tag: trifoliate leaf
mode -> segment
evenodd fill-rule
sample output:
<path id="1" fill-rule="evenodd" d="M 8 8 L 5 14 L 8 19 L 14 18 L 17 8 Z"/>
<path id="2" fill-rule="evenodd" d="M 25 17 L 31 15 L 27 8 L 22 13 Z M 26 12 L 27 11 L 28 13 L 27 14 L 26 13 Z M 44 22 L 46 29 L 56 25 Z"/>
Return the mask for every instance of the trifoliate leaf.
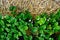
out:
<path id="1" fill-rule="evenodd" d="M 7 27 L 10 27 L 12 25 L 10 24 L 6 24 Z"/>
<path id="2" fill-rule="evenodd" d="M 46 29 L 46 25 L 41 25 L 39 28 L 39 30 L 42 30 Z"/>
<path id="3" fill-rule="evenodd" d="M 44 32 L 49 33 L 47 34 L 51 35 L 55 32 L 52 30 L 44 30 Z"/>
<path id="4" fill-rule="evenodd" d="M 4 29 L 8 32 L 11 31 L 7 28 Z"/>
<path id="5" fill-rule="evenodd" d="M 11 16 L 7 15 L 6 15 L 3 17 L 7 20 L 11 18 Z"/>
<path id="6" fill-rule="evenodd" d="M 60 26 L 56 26 L 53 28 L 54 32 L 58 32 L 60 30 Z"/>
<path id="7" fill-rule="evenodd" d="M 44 17 L 45 18 L 40 18 L 40 19 L 37 23 L 41 25 L 45 23 L 46 22 L 46 18 Z"/>
<path id="8" fill-rule="evenodd" d="M 37 27 L 33 27 L 31 30 L 33 34 L 34 33 L 38 31 L 38 28 Z"/>
<path id="9" fill-rule="evenodd" d="M 18 14 L 17 17 L 17 18 L 21 18 L 23 20 L 27 19 L 25 18 L 25 14 L 22 12 Z"/>
<path id="10" fill-rule="evenodd" d="M 35 19 L 38 20 L 40 19 L 40 16 L 38 14 Z"/>
<path id="11" fill-rule="evenodd" d="M 22 36 L 21 32 L 18 32 L 18 35 L 21 36 Z"/>
<path id="12" fill-rule="evenodd" d="M 39 37 L 39 40 L 44 40 L 44 38 L 43 37 Z"/>
<path id="13" fill-rule="evenodd" d="M 1 38 L 4 38 L 4 35 L 0 35 Z"/>
<path id="14" fill-rule="evenodd" d="M 18 38 L 19 35 L 18 34 L 14 34 L 14 38 Z"/>
<path id="15" fill-rule="evenodd" d="M 22 26 L 21 28 L 24 30 L 28 30 L 28 26 Z"/>
<path id="16" fill-rule="evenodd" d="M 55 22 L 54 25 L 57 26 L 58 26 L 58 22 Z"/>
<path id="17" fill-rule="evenodd" d="M 48 24 L 47 29 L 51 30 L 52 28 L 50 24 L 49 26 Z"/>

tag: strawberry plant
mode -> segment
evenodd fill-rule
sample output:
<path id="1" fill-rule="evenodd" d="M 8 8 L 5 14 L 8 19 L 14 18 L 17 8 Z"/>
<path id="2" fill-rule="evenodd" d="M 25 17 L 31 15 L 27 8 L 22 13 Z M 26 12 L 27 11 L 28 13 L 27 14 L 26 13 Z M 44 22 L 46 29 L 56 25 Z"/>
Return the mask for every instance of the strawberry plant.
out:
<path id="1" fill-rule="evenodd" d="M 60 10 L 58 10 L 54 15 L 54 12 L 53 12 L 49 15 L 46 14 L 48 13 L 43 13 L 39 15 L 36 16 L 34 20 L 33 18 L 29 11 L 27 10 L 23 12 L 24 11 L 17 13 L 16 12 L 16 8 L 17 10 L 16 6 L 12 6 L 10 7 L 9 8 L 9 9 L 11 12 L 13 16 L 7 15 L 9 14 L 7 14 L 3 16 L 0 12 L 0 40 L 60 40 L 60 34 L 57 33 L 60 33 Z"/>

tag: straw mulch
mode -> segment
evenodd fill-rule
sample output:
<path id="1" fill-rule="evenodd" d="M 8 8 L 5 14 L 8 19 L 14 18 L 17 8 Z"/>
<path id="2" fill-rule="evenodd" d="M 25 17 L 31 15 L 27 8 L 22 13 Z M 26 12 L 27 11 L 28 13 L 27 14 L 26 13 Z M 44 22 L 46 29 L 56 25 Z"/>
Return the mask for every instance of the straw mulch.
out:
<path id="1" fill-rule="evenodd" d="M 60 9 L 60 1 L 59 0 L 55 1 L 57 0 L 0 0 L 0 12 L 4 13 L 2 14 L 10 13 L 9 8 L 11 5 L 17 6 L 17 12 L 22 11 L 28 9 L 29 9 L 29 11 L 33 14 L 40 14 L 42 12 L 48 12 L 46 13 L 55 12 L 59 7 Z"/>

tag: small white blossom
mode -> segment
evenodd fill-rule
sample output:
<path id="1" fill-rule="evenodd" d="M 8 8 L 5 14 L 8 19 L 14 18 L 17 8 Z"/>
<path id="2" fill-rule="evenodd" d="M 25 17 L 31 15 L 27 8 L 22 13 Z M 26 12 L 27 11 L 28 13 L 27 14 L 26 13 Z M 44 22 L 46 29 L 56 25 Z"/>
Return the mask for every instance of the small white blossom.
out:
<path id="1" fill-rule="evenodd" d="M 31 20 L 28 21 L 31 22 Z"/>

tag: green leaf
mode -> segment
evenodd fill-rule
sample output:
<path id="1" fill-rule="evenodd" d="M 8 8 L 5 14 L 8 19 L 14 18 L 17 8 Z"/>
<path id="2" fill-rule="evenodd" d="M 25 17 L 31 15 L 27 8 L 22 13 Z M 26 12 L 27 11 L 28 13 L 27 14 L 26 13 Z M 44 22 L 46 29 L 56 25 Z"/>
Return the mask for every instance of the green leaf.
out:
<path id="1" fill-rule="evenodd" d="M 39 30 L 45 30 L 46 29 L 46 25 L 41 25 L 39 28 Z"/>
<path id="2" fill-rule="evenodd" d="M 29 36 L 28 39 L 31 40 L 32 40 L 32 36 Z"/>
<path id="3" fill-rule="evenodd" d="M 24 36 L 24 40 L 28 40 L 28 36 L 24 35 L 23 38 Z"/>
<path id="4" fill-rule="evenodd" d="M 7 20 L 11 18 L 12 17 L 7 14 L 3 17 Z"/>
<path id="5" fill-rule="evenodd" d="M 53 28 L 54 32 L 58 32 L 60 30 L 60 26 L 56 26 Z"/>
<path id="6" fill-rule="evenodd" d="M 25 14 L 23 13 L 25 12 L 20 12 L 17 16 L 18 20 L 19 19 L 25 20 L 26 18 Z"/>
<path id="7" fill-rule="evenodd" d="M 6 20 L 10 23 L 13 23 L 17 22 L 17 19 L 13 17 L 12 17 L 8 20 Z"/>
<path id="8" fill-rule="evenodd" d="M 52 35 L 46 34 L 45 34 L 45 39 L 50 39 L 48 38 Z"/>
<path id="9" fill-rule="evenodd" d="M 52 26 L 51 28 L 52 25 L 48 25 L 47 28 L 47 29 L 52 30 Z"/>
<path id="10" fill-rule="evenodd" d="M 6 37 L 6 40 L 10 40 L 10 38 L 8 37 Z"/>
<path id="11" fill-rule="evenodd" d="M 33 27 L 31 30 L 33 34 L 34 33 L 38 31 L 38 28 L 37 27 Z"/>
<path id="12" fill-rule="evenodd" d="M 52 23 L 56 22 L 56 19 L 52 18 L 50 20 L 51 24 Z"/>
<path id="13" fill-rule="evenodd" d="M 40 16 L 38 14 L 35 18 L 36 20 L 40 20 Z"/>
<path id="14" fill-rule="evenodd" d="M 44 38 L 40 37 L 39 36 L 39 40 L 44 40 Z"/>
<path id="15" fill-rule="evenodd" d="M 37 23 L 41 25 L 45 23 L 46 22 L 46 18 L 44 17 L 45 18 L 40 18 L 40 19 Z"/>
<path id="16" fill-rule="evenodd" d="M 38 30 L 40 31 L 38 32 L 43 34 L 45 32 L 42 30 Z"/>
<path id="17" fill-rule="evenodd" d="M 11 11 L 15 11 L 17 9 L 16 6 L 10 6 L 9 9 Z"/>
<path id="18" fill-rule="evenodd" d="M 7 37 L 11 38 L 12 37 L 12 33 L 10 31 L 7 36 Z"/>
<path id="19" fill-rule="evenodd" d="M 14 38 L 18 38 L 19 35 L 18 34 L 14 34 Z"/>
<path id="20" fill-rule="evenodd" d="M 1 38 L 4 38 L 4 35 L 0 35 Z"/>
<path id="21" fill-rule="evenodd" d="M 4 21 L 2 20 L 0 20 L 0 25 L 4 26 L 2 25 L 4 25 Z"/>
<path id="22" fill-rule="evenodd" d="M 55 32 L 52 30 L 44 30 L 44 32 L 49 33 L 47 34 L 51 35 Z"/>
<path id="23" fill-rule="evenodd" d="M 18 35 L 21 36 L 22 36 L 21 32 L 18 32 Z"/>
<path id="24" fill-rule="evenodd" d="M 17 28 L 19 28 L 23 30 L 28 30 L 28 26 L 26 25 L 21 25 Z"/>
<path id="25" fill-rule="evenodd" d="M 31 28 L 32 26 L 33 28 L 33 24 L 31 23 L 26 24 Z"/>
<path id="26" fill-rule="evenodd" d="M 4 29 L 8 32 L 11 31 L 7 28 Z"/>
<path id="27" fill-rule="evenodd" d="M 40 36 L 42 37 L 45 37 L 45 34 L 43 33 L 42 32 Z"/>
<path id="28" fill-rule="evenodd" d="M 49 38 L 49 40 L 55 40 L 53 38 Z"/>
<path id="29" fill-rule="evenodd" d="M 60 15 L 60 9 L 58 9 L 57 12 L 56 16 L 57 14 L 59 19 Z"/>
<path id="30" fill-rule="evenodd" d="M 12 25 L 10 24 L 6 24 L 7 27 L 10 27 Z"/>
<path id="31" fill-rule="evenodd" d="M 54 26 L 58 26 L 58 22 L 56 22 L 55 21 Z"/>
<path id="32" fill-rule="evenodd" d="M 3 32 L 4 30 L 4 28 L 0 28 L 0 32 Z"/>
<path id="33" fill-rule="evenodd" d="M 51 12 L 49 17 L 51 18 L 55 18 L 56 13 L 55 15 L 53 11 L 52 14 Z"/>
<path id="34" fill-rule="evenodd" d="M 26 19 L 32 19 L 32 16 L 28 10 L 25 11 L 26 15 L 25 13 L 26 16 Z"/>
<path id="35" fill-rule="evenodd" d="M 28 26 L 24 26 L 24 28 L 23 26 L 24 30 L 28 30 Z"/>
<path id="36" fill-rule="evenodd" d="M 25 36 L 26 34 L 26 32 L 22 26 L 19 26 L 18 28 Z"/>
<path id="37" fill-rule="evenodd" d="M 60 40 L 60 34 L 58 37 L 58 40 Z"/>

